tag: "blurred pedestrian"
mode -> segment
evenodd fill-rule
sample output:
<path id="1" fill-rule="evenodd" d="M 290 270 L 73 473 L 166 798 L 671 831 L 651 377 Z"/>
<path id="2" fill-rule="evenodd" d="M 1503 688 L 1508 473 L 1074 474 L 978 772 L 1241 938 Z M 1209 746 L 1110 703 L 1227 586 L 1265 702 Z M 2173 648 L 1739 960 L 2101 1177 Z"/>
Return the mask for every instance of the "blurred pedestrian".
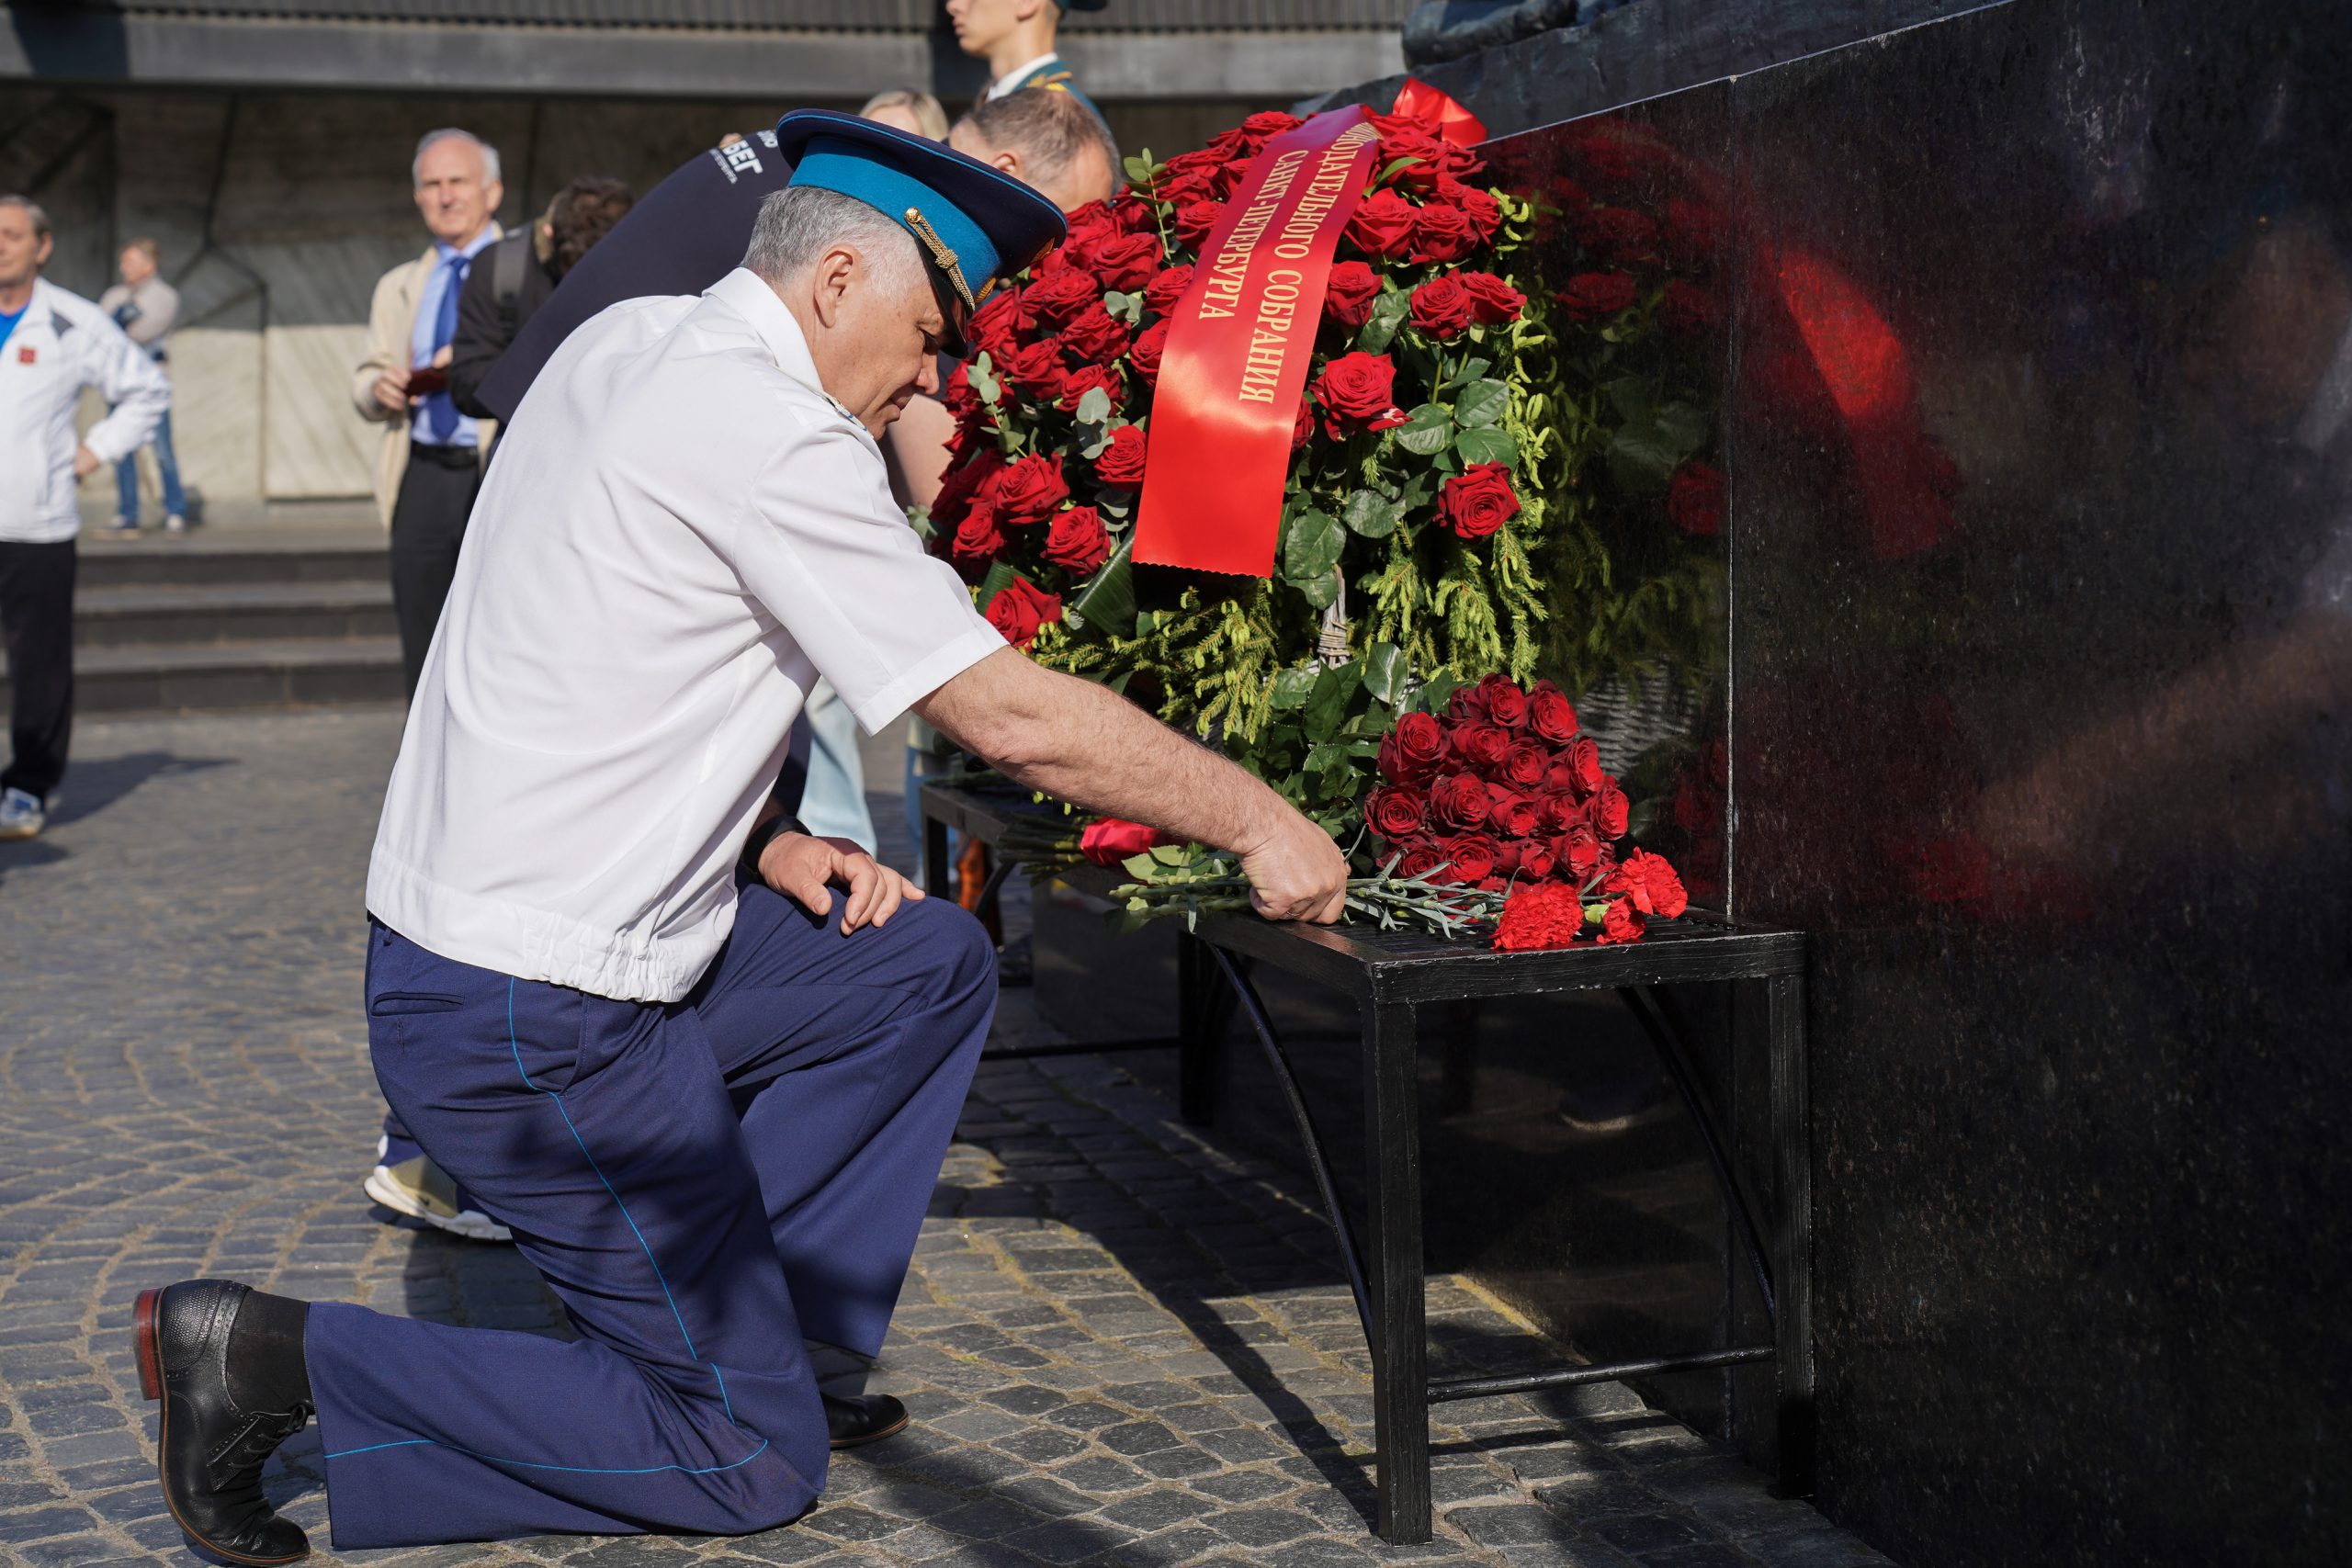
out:
<path id="1" fill-rule="evenodd" d="M 1107 0 L 948 0 L 946 11 L 962 51 L 986 62 L 991 78 L 979 101 L 991 101 L 1023 90 L 1038 89 L 1065 93 L 1094 109 L 1057 52 L 1057 33 L 1064 10 L 1100 11 Z"/>
<path id="2" fill-rule="evenodd" d="M 634 192 L 625 181 L 605 176 L 582 176 L 569 183 L 553 196 L 544 215 L 526 230 L 505 235 L 492 245 L 469 273 L 458 301 L 458 317 L 448 370 L 449 392 L 459 410 L 478 419 L 492 418 L 491 412 L 477 400 L 481 385 L 526 321 L 548 299 L 563 276 L 622 219 L 635 201 Z"/>
<path id="3" fill-rule="evenodd" d="M 106 463 L 121 461 L 147 439 L 168 408 L 170 389 L 158 367 L 96 304 L 48 283 L 40 275 L 54 246 L 51 223 L 40 207 L 22 196 L 0 196 L 0 638 L 5 644 L 12 689 L 10 761 L 0 775 L 0 839 L 28 839 L 41 831 L 66 764 L 73 702 L 73 608 L 79 523 L 77 483 Z M 75 413 L 84 389 L 96 389 L 114 407 L 77 442 Z"/>
<path id="4" fill-rule="evenodd" d="M 390 571 L 407 692 L 413 694 L 447 592 L 481 476 L 482 447 L 491 432 L 455 405 L 447 386 L 461 290 L 473 259 L 502 234 L 493 215 L 503 196 L 497 151 L 465 130 L 442 128 L 422 138 L 412 165 L 414 200 L 435 243 L 420 257 L 388 271 L 376 286 L 370 311 L 368 353 L 355 372 L 352 394 L 362 416 L 386 426 L 375 481 L 379 515 L 390 531 Z"/>
<path id="5" fill-rule="evenodd" d="M 947 140 L 949 120 L 938 98 L 928 92 L 906 88 L 895 88 L 877 93 L 858 111 L 860 118 L 888 125 L 940 142 Z"/>
<path id="6" fill-rule="evenodd" d="M 179 294 L 160 276 L 160 246 L 153 237 L 140 236 L 130 241 L 118 258 L 121 282 L 102 293 L 97 304 L 159 367 L 168 362 L 168 339 L 179 309 Z M 187 506 L 173 445 L 168 410 L 156 424 L 152 442 L 156 459 L 166 532 L 181 533 L 187 525 Z M 113 532 L 136 532 L 140 512 L 136 452 L 118 462 L 119 511 L 107 527 Z"/>

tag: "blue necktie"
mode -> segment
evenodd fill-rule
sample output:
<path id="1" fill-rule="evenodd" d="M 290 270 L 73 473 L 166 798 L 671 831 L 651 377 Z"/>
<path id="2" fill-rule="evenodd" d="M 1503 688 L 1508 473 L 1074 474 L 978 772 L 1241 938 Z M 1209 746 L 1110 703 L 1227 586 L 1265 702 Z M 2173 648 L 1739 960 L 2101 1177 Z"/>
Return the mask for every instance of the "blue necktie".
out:
<path id="1" fill-rule="evenodd" d="M 451 255 L 443 265 L 446 278 L 436 314 L 433 344 L 434 356 L 453 342 L 458 313 L 458 297 L 469 268 L 469 258 L 461 254 Z M 430 394 L 424 403 L 426 429 L 435 441 L 446 445 L 457 431 L 460 416 L 449 394 L 445 390 Z"/>

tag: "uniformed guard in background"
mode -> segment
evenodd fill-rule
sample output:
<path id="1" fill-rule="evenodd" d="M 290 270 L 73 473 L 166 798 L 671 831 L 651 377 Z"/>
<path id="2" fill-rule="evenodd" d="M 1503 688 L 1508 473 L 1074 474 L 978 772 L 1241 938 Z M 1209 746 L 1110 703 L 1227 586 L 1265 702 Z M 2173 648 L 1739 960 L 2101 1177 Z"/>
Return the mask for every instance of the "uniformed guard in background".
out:
<path id="1" fill-rule="evenodd" d="M 1064 231 L 1052 202 L 982 163 L 893 128 L 805 110 L 775 128 L 794 184 L 763 202 L 742 265 L 700 295 L 631 299 L 570 335 L 525 397 L 484 488 L 391 776 L 369 870 L 367 999 L 371 1058 L 388 1100 L 425 1152 L 505 1227 L 568 1310 L 575 1341 L 427 1323 L 198 1280 L 141 1292 L 133 1314 L 141 1389 L 163 1402 L 158 1458 L 166 1504 L 192 1547 L 218 1562 L 291 1562 L 308 1541 L 263 1495 L 263 1461 L 318 1414 L 335 1546 L 355 1549 L 560 1532 L 753 1532 L 797 1518 L 822 1492 L 830 1450 L 887 1437 L 909 1419 L 895 1398 L 820 1393 L 803 1337 L 877 1353 L 994 1008 L 993 960 L 978 924 L 843 841 L 804 834 L 768 800 L 794 717 L 821 675 L 873 734 L 911 709 L 1024 785 L 1238 853 L 1270 918 L 1336 919 L 1347 865 L 1328 835 L 1250 774 L 1102 688 L 1047 671 L 1004 645 L 948 565 L 927 557 L 889 497 L 876 437 L 936 374 L 983 300 Z"/>
<path id="2" fill-rule="evenodd" d="M 1067 93 L 1099 114 L 1057 51 L 1057 33 L 1064 10 L 1100 11 L 1107 0 L 948 0 L 946 10 L 962 51 L 986 62 L 991 77 L 980 98 L 984 102 L 1023 90 L 1035 89 Z"/>

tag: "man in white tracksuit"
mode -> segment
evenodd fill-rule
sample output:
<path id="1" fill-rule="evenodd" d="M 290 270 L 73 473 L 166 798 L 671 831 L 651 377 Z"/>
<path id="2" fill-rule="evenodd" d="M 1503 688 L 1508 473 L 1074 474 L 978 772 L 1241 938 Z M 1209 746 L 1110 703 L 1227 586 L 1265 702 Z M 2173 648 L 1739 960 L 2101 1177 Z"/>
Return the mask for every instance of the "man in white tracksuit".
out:
<path id="1" fill-rule="evenodd" d="M 37 205 L 21 197 L 0 195 L 0 634 L 4 634 L 12 695 L 10 761 L 0 774 L 0 840 L 31 838 L 43 828 L 48 803 L 64 772 L 71 725 L 73 688 L 72 620 L 80 479 L 134 452 L 147 440 L 169 407 L 170 386 L 158 367 L 96 304 L 40 279 L 53 243 L 49 220 Z M 75 411 L 84 388 L 96 389 L 115 410 L 76 441 Z"/>

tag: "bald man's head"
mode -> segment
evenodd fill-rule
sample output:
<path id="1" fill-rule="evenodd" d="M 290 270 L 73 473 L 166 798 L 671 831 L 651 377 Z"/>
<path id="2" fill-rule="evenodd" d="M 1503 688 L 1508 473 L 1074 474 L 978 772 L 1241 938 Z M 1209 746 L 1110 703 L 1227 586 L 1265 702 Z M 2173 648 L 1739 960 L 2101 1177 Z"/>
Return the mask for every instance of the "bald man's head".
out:
<path id="1" fill-rule="evenodd" d="M 1069 93 L 1045 89 L 1022 89 L 979 105 L 953 126 L 948 139 L 951 147 L 995 166 L 1035 188 L 1066 212 L 1112 195 L 1117 186 L 1122 158 L 1107 126 L 1084 101 Z"/>

